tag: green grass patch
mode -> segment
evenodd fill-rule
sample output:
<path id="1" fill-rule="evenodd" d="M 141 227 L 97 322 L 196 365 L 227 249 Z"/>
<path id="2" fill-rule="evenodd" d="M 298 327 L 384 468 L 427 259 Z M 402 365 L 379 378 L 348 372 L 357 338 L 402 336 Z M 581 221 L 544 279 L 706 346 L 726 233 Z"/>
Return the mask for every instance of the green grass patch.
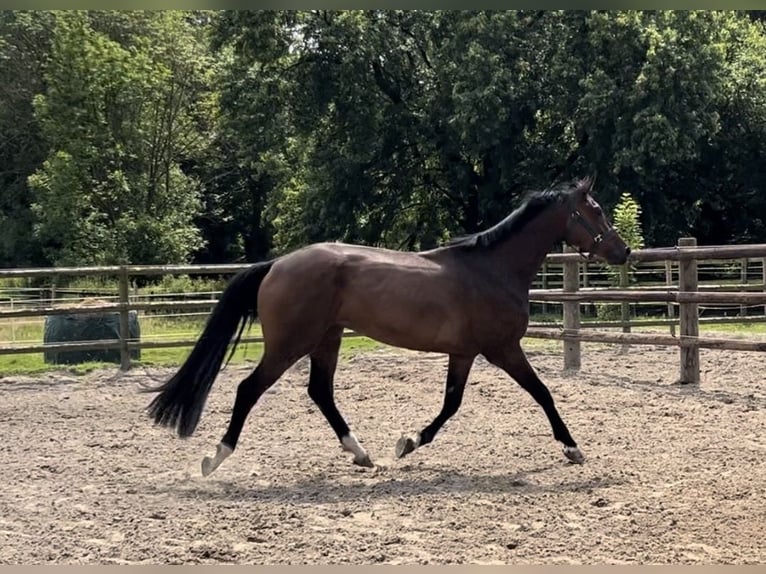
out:
<path id="1" fill-rule="evenodd" d="M 759 335 L 766 334 L 766 322 L 762 323 L 702 323 L 699 328 L 701 333 L 711 333 L 734 334 L 738 336 Z"/>
<path id="2" fill-rule="evenodd" d="M 31 375 L 43 373 L 51 371 L 62 371 L 76 375 L 83 375 L 98 369 L 115 367 L 113 363 L 90 362 L 68 365 L 52 365 L 44 362 L 42 353 L 29 354 L 0 355 L 0 376 L 17 375 Z"/>
<path id="3" fill-rule="evenodd" d="M 207 314 L 174 317 L 146 315 L 140 316 L 141 342 L 158 341 L 196 340 L 201 333 Z M 28 353 L 24 354 L 0 355 L 0 375 L 33 374 L 54 370 L 62 370 L 75 374 L 83 374 L 98 368 L 116 368 L 114 363 L 86 363 L 74 365 L 52 365 L 44 362 L 43 353 Z M 0 321 L 0 341 L 7 343 L 13 341 L 17 344 L 39 344 L 43 343 L 44 320 L 18 320 L 15 326 L 9 321 Z M 139 365 L 172 367 L 180 365 L 187 357 L 193 345 L 186 346 L 142 349 L 140 361 L 133 361 Z M 365 337 L 352 337 L 343 339 L 341 350 L 341 361 L 359 353 L 383 348 L 381 344 Z M 232 364 L 259 360 L 263 351 L 263 343 L 254 341 L 242 341 L 230 360 Z M 244 338 L 257 338 L 262 336 L 261 325 L 255 324 L 244 332 Z"/>
<path id="4" fill-rule="evenodd" d="M 200 335 L 207 313 L 193 315 L 177 316 L 141 315 L 140 322 L 142 341 L 196 340 Z M 44 362 L 42 353 L 0 355 L 0 375 L 33 374 L 54 370 L 60 370 L 76 374 L 83 374 L 99 368 L 116 368 L 114 363 L 87 363 L 75 365 L 51 365 Z M 4 344 L 14 341 L 18 344 L 41 344 L 43 340 L 43 319 L 36 320 L 24 319 L 0 321 L 0 340 Z M 729 337 L 758 337 L 766 334 L 766 323 L 728 323 L 724 324 L 700 324 L 701 335 Z M 192 348 L 192 344 L 182 347 L 143 349 L 138 364 L 168 367 L 178 366 L 185 360 Z M 358 354 L 390 347 L 365 337 L 348 337 L 343 340 L 341 351 L 341 360 L 346 360 Z M 261 342 L 242 342 L 232 358 L 233 364 L 259 360 L 264 349 Z M 530 338 L 523 339 L 523 348 L 533 352 L 562 352 L 561 341 Z M 261 337 L 260 325 L 256 324 L 244 333 L 246 337 Z M 669 332 L 669 327 L 659 326 L 646 329 L 656 332 Z M 554 316 L 534 316 L 533 321 L 552 320 Z"/>

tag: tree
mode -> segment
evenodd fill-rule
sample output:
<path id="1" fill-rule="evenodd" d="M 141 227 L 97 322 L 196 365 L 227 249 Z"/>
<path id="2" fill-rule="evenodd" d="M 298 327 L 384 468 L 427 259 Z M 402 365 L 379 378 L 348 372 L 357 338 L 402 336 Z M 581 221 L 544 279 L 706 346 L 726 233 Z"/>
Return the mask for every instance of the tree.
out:
<path id="1" fill-rule="evenodd" d="M 615 230 L 633 252 L 644 247 L 644 240 L 641 222 L 641 207 L 630 193 L 623 192 L 614 210 L 613 219 L 613 225 Z M 605 265 L 610 281 L 614 285 L 620 285 L 626 287 L 634 277 L 635 265 L 628 263 L 620 266 Z M 619 305 L 605 303 L 598 303 L 596 307 L 598 317 L 602 319 L 616 319 L 619 315 L 621 308 L 626 316 L 629 311 L 629 303 L 623 303 Z"/>
<path id="2" fill-rule="evenodd" d="M 680 234 L 694 234 L 702 244 L 766 240 L 766 204 L 761 199 L 766 180 L 762 159 L 766 150 L 766 31 L 758 11 L 315 11 L 9 12 L 0 13 L 0 124 L 5 138 L 0 143 L 0 261 L 74 263 L 256 260 L 319 240 L 339 240 L 411 249 L 431 248 L 452 236 L 488 227 L 513 210 L 526 190 L 598 173 L 598 201 L 610 211 L 627 188 L 642 207 L 646 244 L 672 245 Z"/>
<path id="3" fill-rule="evenodd" d="M 192 160 L 206 146 L 205 135 L 210 128 L 211 103 L 208 92 L 205 55 L 193 28 L 179 12 L 163 12 L 150 16 L 139 12 L 132 21 L 124 13 L 116 13 L 114 21 L 105 13 L 64 12 L 57 14 L 53 45 L 45 72 L 46 92 L 35 96 L 35 112 L 50 151 L 42 166 L 29 180 L 34 193 L 35 232 L 52 264 L 169 263 L 186 261 L 200 245 L 200 236 L 193 219 L 200 209 L 198 182 L 182 171 L 182 163 Z M 96 24 L 110 33 L 97 31 Z"/>
<path id="4" fill-rule="evenodd" d="M 763 29 L 742 13 L 679 11 L 404 12 L 388 11 L 228 12 L 217 23 L 217 46 L 231 51 L 222 96 L 223 115 L 238 118 L 229 124 L 237 157 L 252 158 L 257 173 L 269 183 L 257 191 L 273 229 L 278 251 L 325 238 L 414 248 L 433 245 L 449 234 L 475 231 L 496 221 L 512 210 L 525 190 L 590 173 L 599 173 L 599 196 L 607 208 L 615 206 L 621 189 L 630 188 L 645 208 L 647 241 L 654 244 L 674 243 L 679 231 L 713 238 L 703 213 L 707 205 L 737 206 L 721 200 L 723 187 L 737 189 L 752 170 L 762 133 L 757 122 L 746 127 L 735 123 L 736 114 L 759 118 L 762 111 L 758 72 L 763 56 Z M 751 146 L 746 157 L 733 140 L 745 130 Z M 752 196 L 753 182 L 737 195 Z M 719 171 L 699 177 L 711 165 Z"/>
<path id="5" fill-rule="evenodd" d="M 45 147 L 33 112 L 32 97 L 44 89 L 42 67 L 49 50 L 54 18 L 51 13 L 42 11 L 1 11 L 0 16 L 0 132 L 2 136 L 0 140 L 0 266 L 35 265 L 43 263 L 43 257 L 36 239 L 29 232 L 33 221 L 27 177 L 36 170 L 45 157 Z"/>

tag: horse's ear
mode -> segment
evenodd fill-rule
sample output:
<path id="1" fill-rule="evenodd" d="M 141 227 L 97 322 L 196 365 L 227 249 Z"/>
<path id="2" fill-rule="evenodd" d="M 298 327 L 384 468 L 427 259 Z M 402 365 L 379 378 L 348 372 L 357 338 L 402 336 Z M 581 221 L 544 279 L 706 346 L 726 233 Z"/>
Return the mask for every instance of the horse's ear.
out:
<path id="1" fill-rule="evenodd" d="M 588 176 L 582 179 L 578 183 L 578 188 L 583 192 L 587 194 L 592 194 L 594 185 L 595 184 L 596 176 Z"/>

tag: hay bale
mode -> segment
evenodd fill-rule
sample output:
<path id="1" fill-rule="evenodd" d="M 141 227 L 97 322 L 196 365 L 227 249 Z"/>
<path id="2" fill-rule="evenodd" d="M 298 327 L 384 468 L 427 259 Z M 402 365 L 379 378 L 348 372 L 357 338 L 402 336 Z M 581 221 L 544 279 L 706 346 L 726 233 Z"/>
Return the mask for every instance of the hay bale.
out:
<path id="1" fill-rule="evenodd" d="M 113 339 L 119 340 L 119 312 L 95 312 L 84 314 L 69 314 L 45 316 L 44 343 L 78 342 Z M 120 363 L 120 349 L 95 349 L 93 350 L 56 351 L 44 351 L 44 362 L 51 364 L 76 364 L 90 361 Z M 140 340 L 140 328 L 137 311 L 129 311 L 129 336 L 133 339 Z M 79 306 L 86 307 L 107 303 L 94 299 L 86 299 Z M 131 358 L 136 360 L 140 359 L 140 349 L 130 351 Z"/>

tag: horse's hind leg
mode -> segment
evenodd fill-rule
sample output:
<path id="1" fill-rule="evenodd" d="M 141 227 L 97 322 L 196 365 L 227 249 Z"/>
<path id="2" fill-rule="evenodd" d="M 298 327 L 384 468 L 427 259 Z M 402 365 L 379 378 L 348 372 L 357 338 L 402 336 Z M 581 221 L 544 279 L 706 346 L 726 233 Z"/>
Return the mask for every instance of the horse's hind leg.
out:
<path id="1" fill-rule="evenodd" d="M 333 328 L 327 334 L 321 343 L 310 355 L 310 376 L 308 388 L 308 394 L 319 408 L 336 434 L 344 450 L 353 453 L 354 457 L 353 462 L 358 465 L 368 467 L 374 467 L 368 454 L 351 431 L 346 421 L 338 409 L 334 399 L 333 383 L 342 336 L 343 328 Z"/>
<path id="2" fill-rule="evenodd" d="M 467 379 L 475 357 L 464 357 L 450 354 L 445 393 L 442 409 L 431 423 L 413 437 L 402 436 L 397 443 L 395 451 L 396 456 L 400 458 L 412 452 L 420 446 L 430 443 L 447 420 L 453 416 L 458 410 L 462 400 Z"/>
<path id="3" fill-rule="evenodd" d="M 488 360 L 508 373 L 523 388 L 528 392 L 543 409 L 549 421 L 555 439 L 562 443 L 565 456 L 573 463 L 582 464 L 584 461 L 584 457 L 559 414 L 551 394 L 528 361 L 521 347 L 518 344 L 500 353 L 488 355 Z"/>
<path id="4" fill-rule="evenodd" d="M 203 476 L 209 476 L 235 449 L 245 422 L 250 412 L 265 391 L 269 389 L 298 358 L 279 358 L 274 354 L 267 351 L 254 371 L 238 385 L 236 396 L 227 430 L 218 446 L 214 457 L 205 457 L 202 462 L 201 468 Z"/>

